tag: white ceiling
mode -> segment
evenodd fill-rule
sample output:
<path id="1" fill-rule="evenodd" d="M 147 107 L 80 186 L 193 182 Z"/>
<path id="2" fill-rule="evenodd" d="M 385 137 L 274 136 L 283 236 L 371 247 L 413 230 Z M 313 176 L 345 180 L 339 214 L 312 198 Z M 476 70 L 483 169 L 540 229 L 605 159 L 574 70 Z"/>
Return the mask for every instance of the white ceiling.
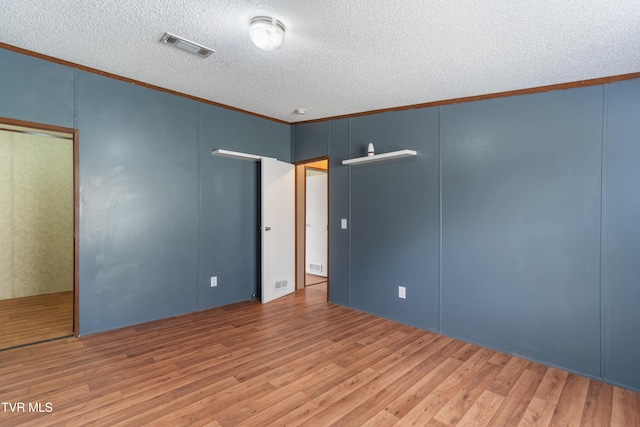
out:
<path id="1" fill-rule="evenodd" d="M 280 120 L 296 122 L 401 106 L 640 72 L 640 0 L 632 0 L 328 0 L 84 0 L 3 0 L 0 15 L 0 42 Z M 285 45 L 275 52 L 263 52 L 252 44 L 248 35 L 249 20 L 256 15 L 271 15 L 282 21 L 287 29 Z M 205 60 L 158 42 L 167 31 L 214 49 L 215 53 Z M 308 109 L 304 117 L 293 113 L 296 108 Z"/>

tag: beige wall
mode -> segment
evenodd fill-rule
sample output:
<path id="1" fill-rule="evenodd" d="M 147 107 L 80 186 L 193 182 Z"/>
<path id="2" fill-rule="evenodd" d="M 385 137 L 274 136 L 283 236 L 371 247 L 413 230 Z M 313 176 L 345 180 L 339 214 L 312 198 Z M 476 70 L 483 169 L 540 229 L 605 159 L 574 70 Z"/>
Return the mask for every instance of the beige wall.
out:
<path id="1" fill-rule="evenodd" d="M 11 140 L 9 132 L 0 131 L 0 299 L 4 299 L 11 298 L 13 293 L 12 282 L 12 234 L 11 225 L 12 221 L 11 184 L 12 167 L 11 150 Z"/>
<path id="2" fill-rule="evenodd" d="M 4 299 L 71 290 L 73 289 L 73 144 L 70 140 L 25 134 L 0 130 L 0 299 Z"/>

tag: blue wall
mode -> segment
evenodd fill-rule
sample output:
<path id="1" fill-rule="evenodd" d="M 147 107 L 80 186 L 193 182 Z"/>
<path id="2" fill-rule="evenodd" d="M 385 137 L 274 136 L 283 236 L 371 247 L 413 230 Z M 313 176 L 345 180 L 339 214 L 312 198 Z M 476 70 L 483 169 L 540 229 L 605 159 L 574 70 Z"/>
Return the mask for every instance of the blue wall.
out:
<path id="1" fill-rule="evenodd" d="M 442 107 L 442 290 L 442 332 L 595 376 L 600 374 L 599 336 L 599 260 L 602 117 L 602 87 L 552 92 Z"/>
<path id="2" fill-rule="evenodd" d="M 0 117 L 17 118 L 21 120 L 74 128 L 74 69 L 10 51 L 0 49 Z"/>
<path id="3" fill-rule="evenodd" d="M 405 148 L 415 150 L 420 154 L 416 157 L 355 166 L 351 167 L 351 262 L 350 303 L 353 307 L 429 329 L 438 329 L 439 206 L 438 130 L 439 108 L 428 108 L 353 118 L 351 125 L 351 157 L 362 157 L 369 142 L 374 142 L 376 152 L 381 153 L 399 150 Z M 406 286 L 407 299 L 398 299 L 398 286 Z"/>
<path id="4" fill-rule="evenodd" d="M 640 192 L 640 79 L 607 85 L 606 90 L 605 172 L 603 197 L 605 201 L 603 213 L 602 269 L 603 347 L 603 376 L 616 383 L 640 389 L 640 284 Z"/>
<path id="5" fill-rule="evenodd" d="M 211 157 L 211 149 L 223 148 L 271 156 L 284 161 L 291 161 L 291 127 L 285 125 L 153 90 L 0 49 L 0 117 L 80 129 L 80 334 L 86 334 L 249 299 L 257 293 L 259 256 L 258 239 L 258 168 L 255 163 Z M 218 275 L 218 288 L 209 287 L 209 276 Z"/>
<path id="6" fill-rule="evenodd" d="M 198 148 L 200 196 L 199 258 L 197 308 L 202 309 L 246 300 L 257 294 L 260 280 L 260 243 L 259 238 L 260 197 L 259 163 L 221 157 L 211 157 L 210 152 L 214 147 L 278 158 L 283 161 L 290 161 L 290 127 L 255 117 L 209 105 L 200 105 L 198 113 Z M 218 287 L 210 288 L 210 277 L 214 275 L 218 276 Z"/>
<path id="7" fill-rule="evenodd" d="M 301 131 L 294 125 L 294 152 L 298 161 L 309 155 L 330 155 L 330 298 L 333 302 L 380 315 L 634 389 L 640 389 L 640 342 L 636 337 L 640 326 L 640 233 L 636 224 L 640 215 L 640 202 L 636 196 L 640 183 L 640 123 L 640 80 L 607 85 L 372 115 L 308 125 Z M 408 148 L 418 150 L 418 157 L 364 165 L 342 166 L 341 160 L 364 155 L 368 142 L 373 142 L 378 153 Z M 407 286 L 407 300 L 397 298 L 397 285 Z M 349 219 L 350 230 L 339 230 L 340 217 Z M 349 129 L 334 134 L 334 127 Z M 328 149 L 321 143 L 329 136 Z"/>
<path id="8" fill-rule="evenodd" d="M 636 337 L 640 324 L 638 203 L 640 140 L 640 80 L 607 85 L 331 121 L 294 127 L 294 159 L 298 161 L 330 154 L 330 296 L 336 302 L 640 390 L 640 343 Z M 0 49 L 0 116 L 80 129 L 81 226 L 80 231 L 80 333 L 85 334 L 248 299 L 258 291 L 258 167 L 253 163 L 209 156 L 211 149 L 224 148 L 291 160 L 291 127 Z M 417 157 L 369 165 L 343 166 L 341 160 L 362 155 L 369 141 L 375 142 L 377 153 L 410 147 L 419 151 Z M 397 299 L 397 286 L 407 286 L 407 300 Z M 209 288 L 209 276 L 218 275 L 219 287 Z M 349 219 L 349 230 L 340 230 L 340 218 Z"/>
<path id="9" fill-rule="evenodd" d="M 350 191 L 349 187 L 350 169 L 341 166 L 342 159 L 349 158 L 350 148 L 350 119 L 343 119 L 325 122 L 329 127 L 330 145 L 326 154 L 330 155 L 329 164 L 329 189 L 330 193 L 329 214 L 329 256 L 330 276 L 333 280 L 329 281 L 329 297 L 332 302 L 347 306 L 349 305 L 349 287 L 340 285 L 349 281 L 350 263 L 350 230 L 349 223 L 346 230 L 341 228 L 341 219 L 350 219 Z"/>
<path id="10" fill-rule="evenodd" d="M 294 155 L 294 162 L 305 160 L 313 159 L 326 156 L 329 151 L 330 131 L 330 122 L 321 122 L 297 125 L 293 128 L 294 138 L 298 143 L 293 147 Z"/>
<path id="11" fill-rule="evenodd" d="M 197 104 L 193 101 L 84 72 L 77 72 L 77 124 L 80 134 L 81 217 L 80 230 L 80 321 L 82 332 L 87 333 L 133 324 L 194 310 L 198 245 L 196 128 Z"/>

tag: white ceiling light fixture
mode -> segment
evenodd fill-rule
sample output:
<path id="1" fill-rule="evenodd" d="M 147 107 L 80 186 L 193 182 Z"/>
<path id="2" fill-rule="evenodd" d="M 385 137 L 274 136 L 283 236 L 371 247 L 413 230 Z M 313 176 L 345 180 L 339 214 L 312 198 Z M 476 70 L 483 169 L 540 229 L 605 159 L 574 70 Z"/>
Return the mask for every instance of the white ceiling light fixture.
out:
<path id="1" fill-rule="evenodd" d="M 213 49 L 208 48 L 204 46 L 181 37 L 167 32 L 163 36 L 160 41 L 164 43 L 175 47 L 198 56 L 205 58 L 209 56 L 214 52 Z"/>
<path id="2" fill-rule="evenodd" d="M 249 34 L 252 41 L 259 48 L 266 51 L 274 51 L 281 47 L 284 42 L 285 36 L 285 27 L 283 23 L 274 18 L 265 16 L 257 16 L 251 19 Z"/>

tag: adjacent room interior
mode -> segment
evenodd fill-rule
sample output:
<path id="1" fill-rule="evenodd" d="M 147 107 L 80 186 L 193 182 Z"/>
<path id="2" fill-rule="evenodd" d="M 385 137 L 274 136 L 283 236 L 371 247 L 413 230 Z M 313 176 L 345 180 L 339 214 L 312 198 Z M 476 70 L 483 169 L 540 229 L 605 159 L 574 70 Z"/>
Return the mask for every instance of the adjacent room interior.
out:
<path id="1" fill-rule="evenodd" d="M 296 164 L 296 257 L 297 261 L 296 265 L 298 270 L 297 281 L 303 285 L 298 285 L 298 289 L 315 285 L 327 285 L 328 279 L 328 255 L 329 251 L 328 242 L 328 160 L 325 159 Z"/>
<path id="2" fill-rule="evenodd" d="M 73 144 L 72 135 L 0 124 L 0 210 L 1 225 L 0 252 L 0 320 L 3 326 L 0 335 L 0 350 L 70 336 L 73 330 L 74 284 L 74 252 L 73 235 L 74 213 L 73 168 Z"/>

